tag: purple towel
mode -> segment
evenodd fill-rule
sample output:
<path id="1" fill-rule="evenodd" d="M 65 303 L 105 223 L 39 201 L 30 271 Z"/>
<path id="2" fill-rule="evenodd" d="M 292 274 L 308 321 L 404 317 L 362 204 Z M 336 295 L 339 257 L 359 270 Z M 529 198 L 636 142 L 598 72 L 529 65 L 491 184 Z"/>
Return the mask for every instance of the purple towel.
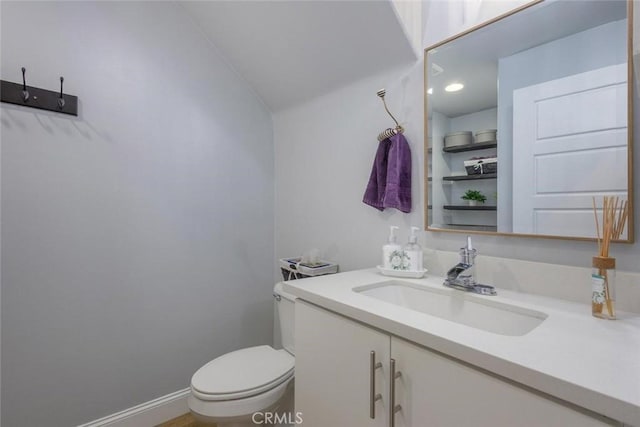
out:
<path id="1" fill-rule="evenodd" d="M 381 211 L 385 208 L 395 208 L 406 213 L 411 212 L 411 155 L 410 148 L 403 134 L 397 134 L 380 142 L 374 161 L 369 181 L 363 198 L 363 202 Z"/>

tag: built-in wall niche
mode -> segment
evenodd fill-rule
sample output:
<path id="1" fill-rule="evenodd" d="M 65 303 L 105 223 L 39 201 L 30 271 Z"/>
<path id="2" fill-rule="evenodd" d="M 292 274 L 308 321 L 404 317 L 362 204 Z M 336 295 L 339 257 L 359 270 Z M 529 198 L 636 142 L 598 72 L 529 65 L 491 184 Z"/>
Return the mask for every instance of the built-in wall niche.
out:
<path id="1" fill-rule="evenodd" d="M 632 202 L 632 165 L 631 152 L 633 119 L 629 119 L 633 102 L 630 82 L 634 78 L 630 56 L 633 24 L 631 2 L 614 0 L 586 2 L 532 2 L 513 12 L 425 49 L 425 137 L 428 178 L 426 185 L 426 229 L 432 231 L 457 231 L 587 239 L 595 238 L 593 202 L 601 209 L 603 196 L 615 196 Z M 497 170 L 484 169 L 482 175 L 470 175 L 464 164 L 474 158 L 497 159 Z M 473 135 L 469 142 L 452 147 L 445 144 L 446 135 L 465 131 Z M 461 198 L 468 189 L 482 193 L 487 201 L 471 207 Z M 497 129 L 495 142 L 488 144 L 476 133 L 492 129 Z M 633 241 L 633 224 L 630 220 L 624 234 L 626 241 Z"/>
<path id="2" fill-rule="evenodd" d="M 497 111 L 495 107 L 455 117 L 449 117 L 437 112 L 432 133 L 438 137 L 432 142 L 431 159 L 432 174 L 438 178 L 431 181 L 432 224 L 445 229 L 472 229 L 482 231 L 497 231 L 497 210 L 496 206 L 497 182 L 497 173 L 468 174 L 465 167 L 465 162 L 477 158 L 491 158 L 497 156 L 497 141 L 477 142 L 475 138 L 475 132 L 497 128 Z M 462 197 L 468 190 L 478 191 L 488 199 L 484 202 L 471 206 Z M 447 135 L 459 135 L 463 132 L 470 133 L 469 144 L 461 145 L 447 146 Z"/>

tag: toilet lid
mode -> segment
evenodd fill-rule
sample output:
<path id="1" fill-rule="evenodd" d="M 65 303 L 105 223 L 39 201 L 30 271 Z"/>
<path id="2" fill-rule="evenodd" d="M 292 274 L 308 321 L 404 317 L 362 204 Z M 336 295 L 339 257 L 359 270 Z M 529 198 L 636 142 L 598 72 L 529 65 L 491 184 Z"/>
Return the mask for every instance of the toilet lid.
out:
<path id="1" fill-rule="evenodd" d="M 193 376 L 191 382 L 192 388 L 201 394 L 207 395 L 208 400 L 229 400 L 252 396 L 275 387 L 285 381 L 293 375 L 294 364 L 295 358 L 284 350 L 276 350 L 269 346 L 260 346 L 247 348 L 225 354 L 211 361 L 199 369 Z"/>

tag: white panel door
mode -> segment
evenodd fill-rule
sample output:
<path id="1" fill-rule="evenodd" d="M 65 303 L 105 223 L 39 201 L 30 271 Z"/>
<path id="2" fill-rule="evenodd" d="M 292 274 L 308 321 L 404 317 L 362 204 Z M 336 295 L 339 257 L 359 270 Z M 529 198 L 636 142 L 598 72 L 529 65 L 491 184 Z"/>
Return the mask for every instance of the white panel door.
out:
<path id="1" fill-rule="evenodd" d="M 627 169 L 627 63 L 607 67 L 519 89 L 514 91 L 513 132 L 513 231 L 517 233 L 589 237 L 596 237 L 592 203 L 593 195 L 599 201 L 603 195 L 617 196 L 626 200 L 628 184 Z"/>
<path id="2" fill-rule="evenodd" d="M 388 422 L 388 381 L 387 377 L 390 351 L 390 339 L 388 335 L 297 299 L 296 303 L 295 324 L 295 403 L 296 411 L 301 413 L 304 427 L 388 427 Z M 376 392 L 382 394 L 382 399 L 374 402 L 375 418 L 370 418 L 370 389 L 371 385 L 370 366 L 370 352 L 375 350 L 376 360 L 382 363 L 382 368 L 375 370 L 374 376 Z"/>

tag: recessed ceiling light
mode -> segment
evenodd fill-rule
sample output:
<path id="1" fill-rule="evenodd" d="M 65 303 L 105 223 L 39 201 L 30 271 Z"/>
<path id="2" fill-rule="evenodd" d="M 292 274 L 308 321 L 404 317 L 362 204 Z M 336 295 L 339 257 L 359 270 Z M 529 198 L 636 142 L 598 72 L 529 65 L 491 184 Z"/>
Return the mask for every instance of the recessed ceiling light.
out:
<path id="1" fill-rule="evenodd" d="M 445 87 L 445 91 L 450 92 L 455 92 L 460 90 L 464 88 L 464 85 L 460 83 L 452 83 Z"/>
<path id="2" fill-rule="evenodd" d="M 431 95 L 432 93 L 433 95 L 433 88 L 429 88 L 427 91 L 427 94 Z"/>

